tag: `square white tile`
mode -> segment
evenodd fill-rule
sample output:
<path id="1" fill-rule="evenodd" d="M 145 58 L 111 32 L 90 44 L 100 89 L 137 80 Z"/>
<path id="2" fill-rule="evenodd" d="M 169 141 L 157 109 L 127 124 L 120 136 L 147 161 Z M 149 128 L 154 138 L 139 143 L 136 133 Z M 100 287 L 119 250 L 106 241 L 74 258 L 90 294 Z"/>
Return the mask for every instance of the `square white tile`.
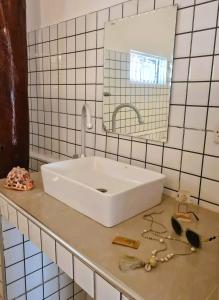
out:
<path id="1" fill-rule="evenodd" d="M 209 130 L 213 130 L 213 131 L 217 128 L 219 128 L 219 109 L 218 107 L 212 108 L 214 107 L 210 107 L 208 112 L 208 116 L 207 129 Z"/>
<path id="2" fill-rule="evenodd" d="M 44 27 L 42 30 L 42 38 L 43 42 L 49 41 L 49 27 Z"/>
<path id="3" fill-rule="evenodd" d="M 201 173 L 202 160 L 202 156 L 201 154 L 197 154 L 183 151 L 182 164 L 182 171 L 184 171 L 184 172 L 196 175 L 200 175 Z"/>
<path id="4" fill-rule="evenodd" d="M 76 38 L 76 51 L 80 51 L 85 50 L 85 34 L 80 34 L 82 35 L 77 35 Z"/>
<path id="5" fill-rule="evenodd" d="M 104 30 L 98 30 L 97 33 L 97 47 L 99 48 L 104 47 Z"/>
<path id="6" fill-rule="evenodd" d="M 213 70 L 213 74 L 212 78 L 213 80 L 217 80 L 218 82 L 219 78 L 219 56 L 215 56 L 214 59 Z"/>
<path id="7" fill-rule="evenodd" d="M 76 54 L 74 53 L 68 53 L 66 57 L 67 61 L 67 68 L 75 68 L 75 60 Z"/>
<path id="8" fill-rule="evenodd" d="M 167 148 L 164 149 L 163 165 L 166 167 L 178 170 L 180 168 L 181 156 L 181 151 L 179 150 Z"/>
<path id="9" fill-rule="evenodd" d="M 178 8 L 181 8 L 189 6 L 194 4 L 194 0 L 175 0 L 174 2 L 175 6 L 176 4 Z"/>
<path id="10" fill-rule="evenodd" d="M 117 5 L 110 7 L 110 20 L 114 20 L 117 19 L 122 18 L 122 4 L 118 4 L 120 5 Z"/>
<path id="11" fill-rule="evenodd" d="M 133 0 L 131 1 L 125 2 L 123 5 L 123 16 L 126 17 L 130 16 L 135 15 L 137 14 L 137 10 L 138 2 L 137 0 Z"/>
<path id="12" fill-rule="evenodd" d="M 181 149 L 182 148 L 183 134 L 183 128 L 181 128 L 169 127 L 168 132 L 168 138 L 166 144 L 165 142 L 165 146 L 167 146 Z"/>
<path id="13" fill-rule="evenodd" d="M 78 258 L 74 257 L 74 279 L 77 284 L 89 295 L 92 297 L 94 297 L 94 273 L 88 266 L 81 262 Z"/>
<path id="14" fill-rule="evenodd" d="M 18 211 L 18 229 L 28 238 L 29 236 L 28 221 L 26 217 L 20 213 Z"/>
<path id="15" fill-rule="evenodd" d="M 176 31 L 177 33 L 190 32 L 192 30 L 193 16 L 194 8 L 192 7 L 188 7 L 190 8 L 185 8 L 178 11 L 177 24 Z"/>
<path id="16" fill-rule="evenodd" d="M 190 192 L 193 197 L 198 197 L 199 195 L 200 177 L 184 173 L 181 173 L 180 188 L 181 190 L 185 190 Z"/>
<path id="17" fill-rule="evenodd" d="M 163 150 L 162 147 L 154 145 L 147 145 L 147 162 L 159 165 L 161 165 L 162 159 L 162 154 Z"/>
<path id="18" fill-rule="evenodd" d="M 85 16 L 81 16 L 81 17 L 76 18 L 76 34 L 84 33 L 86 29 L 85 26 L 86 21 L 85 20 Z"/>
<path id="19" fill-rule="evenodd" d="M 95 83 L 96 81 L 96 68 L 94 67 L 89 67 L 91 68 L 86 68 L 86 83 L 88 84 Z"/>
<path id="20" fill-rule="evenodd" d="M 73 278 L 73 258 L 71 253 L 61 245 L 58 242 L 56 246 L 57 262 L 58 266 L 71 278 Z"/>
<path id="21" fill-rule="evenodd" d="M 216 39 L 215 50 L 215 54 L 219 54 L 219 31 L 217 31 Z"/>
<path id="22" fill-rule="evenodd" d="M 70 52 L 74 52 L 75 50 L 75 36 L 71 36 L 73 37 L 68 37 L 67 40 L 67 52 L 69 53 Z"/>
<path id="23" fill-rule="evenodd" d="M 178 82 L 180 83 L 174 83 L 172 84 L 171 97 L 171 103 L 174 104 L 185 104 L 186 99 L 186 95 L 187 85 L 186 83 L 182 83 Z"/>
<path id="24" fill-rule="evenodd" d="M 86 49 L 92 49 L 96 48 L 96 34 L 97 36 L 96 32 L 88 32 L 90 33 L 86 33 Z"/>
<path id="25" fill-rule="evenodd" d="M 204 131 L 191 130 L 187 129 L 185 131 L 184 140 L 184 144 L 183 148 L 184 150 L 196 152 L 201 153 L 203 152 L 204 145 L 205 135 Z"/>
<path id="26" fill-rule="evenodd" d="M 66 46 L 67 42 L 65 38 L 61 38 L 63 39 L 59 39 L 58 42 L 58 52 L 59 54 L 66 53 L 67 47 Z"/>
<path id="27" fill-rule="evenodd" d="M 80 68 L 82 69 L 76 69 L 76 84 L 85 84 L 85 68 Z"/>
<path id="28" fill-rule="evenodd" d="M 118 144 L 118 138 L 109 137 L 108 135 L 107 140 L 107 144 L 106 151 L 110 153 L 117 154 Z"/>
<path id="29" fill-rule="evenodd" d="M 207 132 L 205 147 L 205 153 L 210 155 L 217 156 L 218 156 L 219 150 L 219 144 L 216 144 L 214 141 L 214 132 Z"/>
<path id="30" fill-rule="evenodd" d="M 178 59 L 174 61 L 173 70 L 173 81 L 187 81 L 188 75 L 188 73 L 189 59 L 185 58 L 187 59 Z"/>
<path id="31" fill-rule="evenodd" d="M 40 249 L 41 249 L 41 237 L 40 228 L 32 222 L 30 220 L 29 223 L 29 235 L 30 235 L 29 237 L 30 239 L 33 243 L 34 244 Z"/>
<path id="32" fill-rule="evenodd" d="M 95 12 L 93 13 L 91 13 L 86 16 L 86 32 L 96 30 L 97 24 L 97 13 Z"/>
<path id="33" fill-rule="evenodd" d="M 197 5 L 195 8 L 194 29 L 195 30 L 199 30 L 204 29 L 211 28 L 216 26 L 217 10 L 218 3 L 216 2 L 218 1 L 212 1 L 214 2 L 204 3 L 206 4 Z"/>
<path id="34" fill-rule="evenodd" d="M 170 105 L 170 113 L 169 124 L 170 126 L 183 127 L 184 122 L 185 106 Z"/>
<path id="35" fill-rule="evenodd" d="M 180 190 L 179 189 L 179 172 L 174 170 L 163 168 L 163 174 L 167 175 L 166 176 L 165 185 L 166 188 L 172 189 L 176 191 Z"/>
<path id="36" fill-rule="evenodd" d="M 213 30 L 207 30 L 193 33 L 192 48 L 191 55 L 193 56 L 212 55 L 213 53 L 214 45 L 215 33 L 215 29 L 211 29 Z"/>
<path id="37" fill-rule="evenodd" d="M 188 85 L 187 104 L 190 105 L 197 105 L 203 106 L 208 104 L 209 88 L 209 82 L 203 82 L 199 83 L 195 82 L 193 83 L 189 83 Z"/>
<path id="38" fill-rule="evenodd" d="M 210 101 L 209 105 L 212 106 L 219 106 L 219 82 L 212 82 L 211 85 L 210 100 Z"/>
<path id="39" fill-rule="evenodd" d="M 74 19 L 67 21 L 67 36 L 70 36 L 75 35 L 75 19 Z"/>
<path id="40" fill-rule="evenodd" d="M 212 61 L 212 57 L 199 57 L 195 58 L 192 58 L 190 64 L 189 80 L 192 81 L 208 81 L 210 80 L 211 72 Z M 205 70 L 204 72 L 202 71 Z"/>
<path id="41" fill-rule="evenodd" d="M 66 37 L 66 22 L 61 22 L 63 23 L 59 23 L 58 26 L 58 38 L 61 38 Z"/>
<path id="42" fill-rule="evenodd" d="M 105 22 L 107 22 L 109 19 L 109 10 L 108 8 L 100 11 L 98 11 L 98 17 L 97 28 L 99 29 L 104 28 Z"/>
<path id="43" fill-rule="evenodd" d="M 90 51 L 86 51 L 86 67 L 95 66 L 96 66 L 96 50 L 88 50 Z"/>
<path id="44" fill-rule="evenodd" d="M 154 0 L 139 0 L 138 8 L 138 12 L 141 13 L 153 10 L 154 8 Z"/>
<path id="45" fill-rule="evenodd" d="M 101 277 L 98 275 L 96 275 L 95 285 L 96 295 L 96 300 L 103 300 L 101 299 L 108 300 L 120 300 L 120 292 L 117 290 L 107 282 Z"/>
<path id="46" fill-rule="evenodd" d="M 82 52 L 76 52 L 76 68 L 86 67 L 85 66 L 85 51 L 80 51 Z"/>
<path id="47" fill-rule="evenodd" d="M 55 244 L 55 240 L 53 238 L 43 231 L 41 231 L 42 246 L 42 250 L 52 261 L 56 262 Z"/>
<path id="48" fill-rule="evenodd" d="M 146 158 L 145 153 L 146 155 L 146 143 L 144 143 L 132 142 L 132 158 L 135 159 L 139 160 L 144 162 Z"/>
<path id="49" fill-rule="evenodd" d="M 204 177 L 215 180 L 219 181 L 219 171 L 218 173 L 219 167 L 219 157 L 213 157 L 205 155 L 204 159 L 203 170 L 203 177 Z"/>
<path id="50" fill-rule="evenodd" d="M 191 33 L 187 33 L 185 34 L 178 35 L 176 36 L 175 47 L 174 56 L 175 58 L 184 57 L 188 57 L 190 53 L 191 37 Z"/>
<path id="51" fill-rule="evenodd" d="M 207 113 L 207 108 L 205 107 L 191 107 L 187 106 L 186 109 L 185 127 L 191 129 L 203 129 L 205 128 Z"/>
<path id="52" fill-rule="evenodd" d="M 105 151 L 106 143 L 106 136 L 98 135 L 96 135 L 96 148 L 101 151 Z"/>
<path id="53" fill-rule="evenodd" d="M 17 212 L 16 209 L 9 205 L 8 206 L 8 212 L 9 222 L 16 227 L 18 226 Z"/>
<path id="54" fill-rule="evenodd" d="M 121 139 L 119 139 L 119 149 L 118 153 L 120 156 L 129 157 L 130 157 L 131 151 L 131 145 L 130 141 Z"/>
<path id="55" fill-rule="evenodd" d="M 156 2 L 156 8 L 155 6 L 156 9 L 168 6 L 170 6 L 174 3 L 173 2 L 172 0 L 156 0 L 155 4 Z"/>
<path id="56" fill-rule="evenodd" d="M 219 182 L 214 181 L 206 179 L 202 179 L 201 186 L 201 192 L 200 197 L 201 199 L 209 201 L 214 203 L 219 204 L 218 193 L 219 195 Z"/>

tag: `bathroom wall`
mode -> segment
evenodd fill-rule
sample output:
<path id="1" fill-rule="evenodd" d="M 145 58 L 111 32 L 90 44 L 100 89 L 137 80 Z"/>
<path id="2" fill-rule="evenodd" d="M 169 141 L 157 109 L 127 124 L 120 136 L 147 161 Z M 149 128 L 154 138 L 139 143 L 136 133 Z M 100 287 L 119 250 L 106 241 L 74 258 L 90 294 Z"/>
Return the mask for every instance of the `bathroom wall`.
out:
<path id="1" fill-rule="evenodd" d="M 33 152 L 57 159 L 71 158 L 74 153 L 80 153 L 80 132 L 81 108 L 85 101 L 89 104 L 94 118 L 94 128 L 87 133 L 87 154 L 102 156 L 162 172 L 167 175 L 165 187 L 165 192 L 172 195 L 180 188 L 190 190 L 195 202 L 218 211 L 219 201 L 217 197 L 219 190 L 219 145 L 213 142 L 213 131 L 218 124 L 219 102 L 218 96 L 219 84 L 219 65 L 218 8 L 218 1 L 208 1 L 198 0 L 194 6 L 194 0 L 156 0 L 133 0 L 106 9 L 29 33 L 29 80 L 30 130 L 31 148 Z M 178 5 L 178 11 L 174 60 L 168 142 L 163 144 L 105 133 L 102 128 L 103 47 L 104 21 L 110 20 L 140 13 L 173 4 Z"/>

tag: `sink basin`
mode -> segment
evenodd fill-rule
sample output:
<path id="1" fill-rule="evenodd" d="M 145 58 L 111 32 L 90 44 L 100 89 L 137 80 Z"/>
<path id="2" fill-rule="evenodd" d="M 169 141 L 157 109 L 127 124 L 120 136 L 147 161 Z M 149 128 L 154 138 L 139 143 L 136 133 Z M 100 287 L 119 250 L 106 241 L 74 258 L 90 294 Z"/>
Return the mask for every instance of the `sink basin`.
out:
<path id="1" fill-rule="evenodd" d="M 48 164 L 41 167 L 44 188 L 45 192 L 59 200 L 67 205 L 107 227 L 111 227 L 152 207 L 160 203 L 161 199 L 165 176 L 155 172 L 118 162 L 109 159 L 98 157 L 86 157 L 77 159 L 62 161 Z"/>

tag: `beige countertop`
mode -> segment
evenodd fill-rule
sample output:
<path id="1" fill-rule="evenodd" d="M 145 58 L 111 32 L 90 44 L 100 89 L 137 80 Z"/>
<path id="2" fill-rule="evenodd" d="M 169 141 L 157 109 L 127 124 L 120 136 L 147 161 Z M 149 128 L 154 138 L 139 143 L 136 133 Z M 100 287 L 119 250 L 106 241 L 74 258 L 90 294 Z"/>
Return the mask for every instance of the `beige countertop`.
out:
<path id="1" fill-rule="evenodd" d="M 20 192 L 8 190 L 3 187 L 3 180 L 0 181 L 0 193 L 38 221 L 49 229 L 72 249 L 88 262 L 111 283 L 116 285 L 135 299 L 158 300 L 204 300 L 209 299 L 214 300 L 218 299 L 219 271 L 219 239 L 204 244 L 202 249 L 190 256 L 182 257 L 175 257 L 167 263 L 159 264 L 157 268 L 148 273 L 143 269 L 131 271 L 124 273 L 120 271 L 118 266 L 120 257 L 125 254 L 136 256 L 146 261 L 149 258 L 153 249 L 159 249 L 160 245 L 156 241 L 151 241 L 141 238 L 141 233 L 148 224 L 143 219 L 141 214 L 126 221 L 112 228 L 106 228 L 55 199 L 44 193 L 40 174 L 36 173 L 31 175 L 35 182 L 35 187 L 32 191 L 26 192 Z M 219 234 L 219 214 L 207 210 L 199 207 L 194 207 L 200 218 L 199 223 L 192 226 L 188 225 L 204 236 Z M 149 211 L 156 211 L 164 209 L 163 213 L 154 218 L 164 224 L 170 229 L 170 218 L 174 211 L 176 201 L 164 195 L 162 204 Z M 112 244 L 112 240 L 117 234 L 131 238 L 140 240 L 141 244 L 138 250 L 123 247 Z M 177 243 L 173 241 L 168 241 L 168 253 L 186 250 L 181 243 Z"/>

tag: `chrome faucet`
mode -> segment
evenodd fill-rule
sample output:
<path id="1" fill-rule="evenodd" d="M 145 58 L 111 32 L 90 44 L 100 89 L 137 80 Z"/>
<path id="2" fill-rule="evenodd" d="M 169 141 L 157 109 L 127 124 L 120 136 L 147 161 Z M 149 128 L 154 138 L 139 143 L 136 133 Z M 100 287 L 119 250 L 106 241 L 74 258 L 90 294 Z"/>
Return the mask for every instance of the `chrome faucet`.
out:
<path id="1" fill-rule="evenodd" d="M 92 121 L 91 113 L 88 105 L 86 104 L 84 104 L 82 108 L 81 119 L 81 157 L 85 157 L 86 155 L 86 149 L 85 151 L 86 143 L 86 128 L 88 129 L 92 129 L 93 126 Z"/>
<path id="2" fill-rule="evenodd" d="M 118 105 L 113 112 L 112 119 L 112 132 L 115 132 L 116 130 L 116 116 L 119 110 L 125 107 L 128 107 L 133 109 L 136 113 L 138 118 L 139 124 L 144 124 L 144 120 L 141 115 L 140 112 L 133 104 L 124 103 L 119 105 Z"/>

